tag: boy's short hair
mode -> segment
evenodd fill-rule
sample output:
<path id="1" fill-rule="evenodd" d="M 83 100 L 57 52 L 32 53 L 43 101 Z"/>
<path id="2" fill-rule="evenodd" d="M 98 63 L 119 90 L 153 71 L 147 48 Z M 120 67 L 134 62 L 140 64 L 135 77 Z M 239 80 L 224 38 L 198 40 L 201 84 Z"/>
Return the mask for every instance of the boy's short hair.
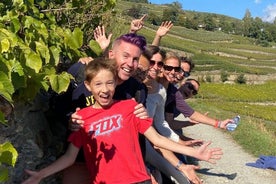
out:
<path id="1" fill-rule="evenodd" d="M 97 58 L 92 61 L 88 63 L 85 69 L 85 80 L 89 82 L 95 77 L 100 70 L 105 69 L 103 70 L 108 70 L 113 73 L 115 80 L 117 76 L 117 69 L 116 62 L 114 60 L 101 57 L 99 58 Z"/>
<path id="2" fill-rule="evenodd" d="M 144 51 L 146 48 L 146 38 L 144 36 L 138 35 L 134 33 L 130 33 L 122 35 L 115 40 L 113 44 L 113 49 L 114 47 L 114 46 L 118 44 L 118 46 L 121 42 L 122 41 L 129 43 L 130 43 L 137 46 L 142 51 Z"/>

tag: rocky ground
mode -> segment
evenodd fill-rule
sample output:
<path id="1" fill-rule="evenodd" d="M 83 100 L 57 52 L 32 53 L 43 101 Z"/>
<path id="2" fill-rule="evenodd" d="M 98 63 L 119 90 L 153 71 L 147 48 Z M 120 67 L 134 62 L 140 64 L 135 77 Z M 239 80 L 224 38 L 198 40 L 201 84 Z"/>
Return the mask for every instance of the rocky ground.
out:
<path id="1" fill-rule="evenodd" d="M 199 124 L 191 127 L 184 128 L 184 134 L 189 137 L 196 139 L 202 139 L 208 141 L 208 140 L 212 141 L 212 145 L 209 147 L 219 147 L 223 149 L 224 154 L 221 160 L 217 161 L 215 165 L 200 161 L 199 164 L 202 167 L 199 171 L 199 175 L 203 180 L 205 184 L 218 184 L 222 183 L 233 184 L 276 184 L 276 171 L 268 169 L 262 169 L 246 166 L 245 164 L 249 162 L 254 162 L 259 159 L 247 153 L 235 142 L 233 140 L 230 135 L 222 130 L 216 129 L 210 126 L 206 125 Z M 182 118 L 181 116 L 177 118 Z"/>

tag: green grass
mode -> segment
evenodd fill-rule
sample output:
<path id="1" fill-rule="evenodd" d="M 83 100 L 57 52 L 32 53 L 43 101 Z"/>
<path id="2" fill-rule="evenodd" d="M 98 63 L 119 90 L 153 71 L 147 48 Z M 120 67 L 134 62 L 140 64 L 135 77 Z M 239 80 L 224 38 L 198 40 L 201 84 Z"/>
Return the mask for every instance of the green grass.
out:
<path id="1" fill-rule="evenodd" d="M 222 84 L 202 83 L 200 89 L 198 96 L 192 100 L 188 100 L 188 103 L 198 111 L 203 112 L 209 111 L 210 118 L 211 117 L 222 119 L 233 117 L 238 114 L 241 116 L 241 122 L 236 131 L 230 133 L 237 142 L 246 150 L 253 155 L 258 156 L 261 154 L 268 155 L 276 155 L 276 104 L 274 104 L 276 101 L 275 91 L 276 87 L 276 81 L 271 81 L 261 85 L 240 85 L 236 84 L 230 85 Z M 272 105 L 265 105 L 270 104 Z"/>

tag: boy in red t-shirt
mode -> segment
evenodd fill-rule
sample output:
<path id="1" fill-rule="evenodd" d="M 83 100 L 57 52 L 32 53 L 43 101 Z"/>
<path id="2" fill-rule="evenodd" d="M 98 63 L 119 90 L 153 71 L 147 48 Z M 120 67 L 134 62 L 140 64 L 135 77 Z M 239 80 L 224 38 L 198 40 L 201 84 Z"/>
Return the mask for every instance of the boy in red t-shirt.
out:
<path id="1" fill-rule="evenodd" d="M 133 114 L 134 108 L 137 103 L 133 100 L 125 100 L 119 101 L 113 100 L 116 84 L 116 67 L 114 61 L 108 60 L 100 59 L 89 63 L 86 68 L 85 72 L 86 76 L 85 84 L 88 90 L 92 92 L 96 101 L 94 105 L 85 108 L 77 112 L 81 116 L 84 121 L 83 128 L 78 131 L 71 134 L 69 138 L 70 144 L 65 154 L 49 166 L 37 172 L 35 171 L 25 170 L 31 177 L 26 180 L 23 184 L 32 184 L 39 183 L 42 179 L 63 169 L 73 164 L 80 148 L 83 147 L 84 152 L 88 169 L 91 175 L 91 183 L 119 184 L 140 183 L 150 183 L 150 178 L 147 173 L 140 149 L 138 138 L 139 133 L 143 134 L 156 146 L 171 150 L 172 151 L 192 156 L 209 162 L 214 163 L 214 159 L 220 159 L 222 153 L 220 148 L 207 149 L 209 142 L 204 144 L 198 149 L 181 145 L 166 138 L 158 134 L 155 129 L 151 126 L 152 122 L 151 118 L 142 119 L 137 117 Z"/>

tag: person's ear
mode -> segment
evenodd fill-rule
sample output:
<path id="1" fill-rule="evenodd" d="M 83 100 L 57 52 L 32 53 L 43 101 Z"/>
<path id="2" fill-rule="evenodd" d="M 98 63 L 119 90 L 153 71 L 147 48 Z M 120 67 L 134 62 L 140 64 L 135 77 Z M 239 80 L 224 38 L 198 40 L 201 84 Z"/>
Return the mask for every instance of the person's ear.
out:
<path id="1" fill-rule="evenodd" d="M 84 82 L 85 86 L 87 89 L 87 90 L 91 92 L 91 89 L 89 84 L 91 84 L 89 82 L 85 80 Z"/>
<path id="2" fill-rule="evenodd" d="M 109 59 L 114 59 L 115 58 L 114 54 L 115 55 L 113 50 L 109 50 L 109 54 L 108 52 L 109 56 Z"/>

